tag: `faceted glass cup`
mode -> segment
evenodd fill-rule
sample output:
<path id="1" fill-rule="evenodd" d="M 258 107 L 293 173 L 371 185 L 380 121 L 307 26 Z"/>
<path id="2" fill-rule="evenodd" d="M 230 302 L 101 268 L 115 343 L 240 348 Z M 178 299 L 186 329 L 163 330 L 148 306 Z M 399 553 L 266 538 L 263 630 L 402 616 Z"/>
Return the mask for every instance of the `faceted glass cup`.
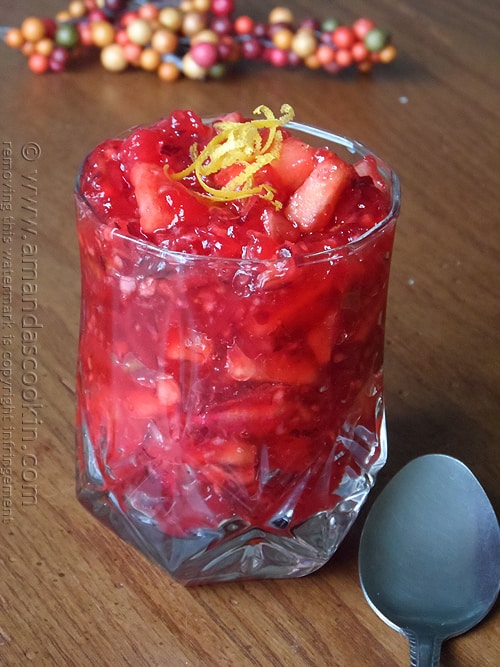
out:
<path id="1" fill-rule="evenodd" d="M 386 457 L 383 381 L 384 324 L 391 255 L 400 197 L 398 177 L 383 161 L 373 156 L 392 203 L 390 213 L 357 241 L 327 251 L 273 260 L 245 260 L 195 256 L 169 251 L 123 234 L 100 219 L 76 184 L 75 195 L 82 277 L 81 314 L 77 377 L 77 496 L 90 512 L 182 584 L 191 585 L 243 579 L 299 577 L 317 570 L 330 559 L 355 519 Z M 311 127 L 292 122 L 286 126 L 311 145 L 326 145 L 352 163 L 371 153 L 360 143 Z"/>

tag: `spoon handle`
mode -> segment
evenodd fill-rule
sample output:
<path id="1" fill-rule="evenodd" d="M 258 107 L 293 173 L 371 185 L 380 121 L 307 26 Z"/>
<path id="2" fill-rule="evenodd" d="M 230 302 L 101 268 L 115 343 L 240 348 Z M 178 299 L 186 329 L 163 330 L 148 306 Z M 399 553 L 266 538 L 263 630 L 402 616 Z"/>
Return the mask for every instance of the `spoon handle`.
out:
<path id="1" fill-rule="evenodd" d="M 407 636 L 409 641 L 410 651 L 410 667 L 439 667 L 441 648 L 441 640 L 434 636 L 420 636 L 408 633 Z"/>

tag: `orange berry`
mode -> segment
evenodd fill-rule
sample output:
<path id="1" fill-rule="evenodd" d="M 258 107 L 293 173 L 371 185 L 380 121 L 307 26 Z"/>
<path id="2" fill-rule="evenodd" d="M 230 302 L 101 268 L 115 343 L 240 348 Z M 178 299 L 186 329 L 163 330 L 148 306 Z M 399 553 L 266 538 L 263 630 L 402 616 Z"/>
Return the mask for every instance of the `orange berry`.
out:
<path id="1" fill-rule="evenodd" d="M 195 12 L 188 12 L 184 17 L 182 23 L 182 31 L 185 36 L 191 37 L 202 30 L 206 28 L 207 23 L 205 15 L 203 13 Z"/>
<path id="2" fill-rule="evenodd" d="M 145 19 L 137 18 L 127 25 L 126 29 L 129 40 L 139 45 L 144 46 L 148 44 L 152 38 L 153 30 L 150 24 Z"/>
<path id="3" fill-rule="evenodd" d="M 72 0 L 68 6 L 68 11 L 71 16 L 75 18 L 79 18 L 84 17 L 87 11 L 84 0 Z"/>
<path id="4" fill-rule="evenodd" d="M 359 62 L 357 65 L 358 70 L 362 73 L 365 74 L 369 73 L 372 70 L 373 66 L 372 62 L 369 60 L 364 60 L 366 61 Z"/>
<path id="5" fill-rule="evenodd" d="M 20 29 L 16 28 L 11 28 L 5 36 L 5 42 L 9 47 L 14 48 L 20 48 L 23 46 L 25 39 Z"/>
<path id="6" fill-rule="evenodd" d="M 321 68 L 322 64 L 318 58 L 317 54 L 313 53 L 304 59 L 304 62 L 307 67 L 311 69 L 317 69 Z"/>
<path id="7" fill-rule="evenodd" d="M 191 40 L 191 44 L 195 44 L 201 42 L 207 43 L 218 44 L 219 42 L 219 37 L 215 31 L 209 29 L 205 29 L 193 36 Z"/>
<path id="8" fill-rule="evenodd" d="M 118 44 L 110 44 L 102 49 L 100 56 L 101 63 L 106 70 L 113 72 L 119 72 L 125 70 L 128 64 L 127 60 L 125 57 L 123 48 Z"/>
<path id="9" fill-rule="evenodd" d="M 172 7 L 166 7 L 160 10 L 159 19 L 160 24 L 165 27 L 175 32 L 179 31 L 182 25 L 183 16 L 181 12 L 177 9 Z"/>
<path id="10" fill-rule="evenodd" d="M 200 66 L 196 62 L 192 57 L 189 52 L 184 55 L 182 59 L 182 70 L 187 78 L 197 80 L 206 78 L 207 73 L 207 69 Z"/>
<path id="11" fill-rule="evenodd" d="M 149 47 L 144 49 L 140 55 L 139 62 L 140 66 L 145 70 L 149 71 L 153 71 L 157 70 L 159 66 L 161 61 L 161 57 L 159 52 L 154 49 Z"/>
<path id="12" fill-rule="evenodd" d="M 292 31 L 286 28 L 278 30 L 273 34 L 272 39 L 273 42 L 276 47 L 283 50 L 287 50 L 291 48 L 292 42 L 294 38 L 294 35 Z"/>
<path id="13" fill-rule="evenodd" d="M 45 26 L 42 20 L 38 18 L 34 17 L 28 17 L 22 22 L 21 27 L 21 33 L 25 40 L 33 42 L 39 41 L 41 39 L 45 36 Z"/>
<path id="14" fill-rule="evenodd" d="M 159 67 L 157 73 L 160 79 L 167 82 L 172 82 L 178 79 L 180 75 L 180 71 L 178 67 L 172 62 L 162 62 Z"/>
<path id="15" fill-rule="evenodd" d="M 27 41 L 25 41 L 21 48 L 21 50 L 22 54 L 28 57 L 36 52 L 35 46 L 35 42 Z"/>
<path id="16" fill-rule="evenodd" d="M 397 53 L 396 49 L 393 45 L 389 44 L 380 51 L 379 54 L 380 62 L 387 64 L 393 61 L 396 57 Z"/>
<path id="17" fill-rule="evenodd" d="M 35 51 L 42 55 L 49 56 L 54 49 L 55 44 L 53 40 L 47 37 L 44 37 L 35 44 Z"/>
<path id="18" fill-rule="evenodd" d="M 178 36 L 172 31 L 166 28 L 160 28 L 153 34 L 151 42 L 152 47 L 161 54 L 172 53 L 176 50 L 178 43 Z"/>
<path id="19" fill-rule="evenodd" d="M 110 22 L 103 20 L 99 20 L 91 23 L 91 32 L 93 44 L 101 48 L 110 44 L 113 43 L 115 36 L 115 30 Z"/>
<path id="20" fill-rule="evenodd" d="M 72 17 L 69 11 L 65 10 L 61 11 L 56 14 L 55 19 L 57 23 L 64 23 L 70 21 Z"/>
<path id="21" fill-rule="evenodd" d="M 293 38 L 291 46 L 293 52 L 301 58 L 305 58 L 313 54 L 317 48 L 317 40 L 312 30 L 304 28 L 298 30 Z"/>
<path id="22" fill-rule="evenodd" d="M 192 0 L 192 6 L 194 11 L 202 12 L 206 12 L 210 10 L 211 0 Z"/>
<path id="23" fill-rule="evenodd" d="M 152 3 L 147 3 L 143 5 L 138 9 L 138 16 L 143 19 L 147 21 L 153 22 L 157 20 L 159 16 L 160 11 L 156 5 Z"/>
<path id="24" fill-rule="evenodd" d="M 318 60 L 323 66 L 332 62 L 335 60 L 335 50 L 331 47 L 325 44 L 321 44 L 318 48 L 316 52 L 316 56 Z"/>
<path id="25" fill-rule="evenodd" d="M 268 17 L 269 23 L 293 23 L 294 18 L 292 12 L 289 8 L 285 7 L 276 7 L 272 9 Z"/>

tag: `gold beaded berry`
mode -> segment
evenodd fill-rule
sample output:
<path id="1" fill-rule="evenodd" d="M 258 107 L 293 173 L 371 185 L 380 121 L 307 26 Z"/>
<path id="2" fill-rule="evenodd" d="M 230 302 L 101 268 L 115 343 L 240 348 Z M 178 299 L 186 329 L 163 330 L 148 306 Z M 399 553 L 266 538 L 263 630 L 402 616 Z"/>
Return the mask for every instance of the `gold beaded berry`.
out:
<path id="1" fill-rule="evenodd" d="M 291 11 L 285 7 L 275 7 L 269 14 L 267 23 L 257 23 L 248 15 L 234 16 L 234 0 L 183 0 L 175 6 L 167 2 L 129 2 L 122 0 L 71 0 L 66 10 L 59 12 L 54 19 L 27 17 L 18 28 L 1 28 L 4 41 L 8 46 L 20 50 L 28 59 L 28 66 L 35 73 L 63 71 L 71 60 L 83 56 L 87 50 L 100 49 L 100 60 L 105 69 L 112 72 L 121 72 L 129 68 L 137 68 L 156 73 L 163 81 L 175 81 L 182 75 L 191 79 L 221 78 L 229 65 L 240 60 L 261 60 L 277 67 L 304 65 L 312 69 L 321 69 L 333 74 L 354 66 L 361 72 L 369 72 L 375 63 L 390 63 L 397 55 L 387 32 L 379 28 L 368 18 L 359 18 L 351 25 L 343 25 L 334 19 L 319 21 L 312 18 L 304 19 L 297 25 Z"/>

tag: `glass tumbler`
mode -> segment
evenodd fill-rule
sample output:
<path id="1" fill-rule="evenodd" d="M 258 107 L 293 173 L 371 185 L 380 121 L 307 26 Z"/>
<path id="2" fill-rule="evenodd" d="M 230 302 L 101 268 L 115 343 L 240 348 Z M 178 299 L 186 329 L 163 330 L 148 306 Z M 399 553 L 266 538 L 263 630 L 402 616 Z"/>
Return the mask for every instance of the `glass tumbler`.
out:
<path id="1" fill-rule="evenodd" d="M 192 585 L 241 579 L 298 577 L 315 571 L 330 559 L 356 517 L 386 458 L 383 382 L 384 323 L 391 255 L 400 195 L 398 178 L 384 162 L 373 156 L 391 199 L 391 213 L 356 241 L 327 251 L 270 260 L 247 260 L 195 256 L 169 251 L 123 234 L 100 219 L 76 184 L 75 194 L 77 225 L 81 256 L 81 316 L 77 376 L 77 496 L 90 512 L 182 584 Z M 295 122 L 286 126 L 309 144 L 326 145 L 352 163 L 372 153 L 355 141 Z"/>

